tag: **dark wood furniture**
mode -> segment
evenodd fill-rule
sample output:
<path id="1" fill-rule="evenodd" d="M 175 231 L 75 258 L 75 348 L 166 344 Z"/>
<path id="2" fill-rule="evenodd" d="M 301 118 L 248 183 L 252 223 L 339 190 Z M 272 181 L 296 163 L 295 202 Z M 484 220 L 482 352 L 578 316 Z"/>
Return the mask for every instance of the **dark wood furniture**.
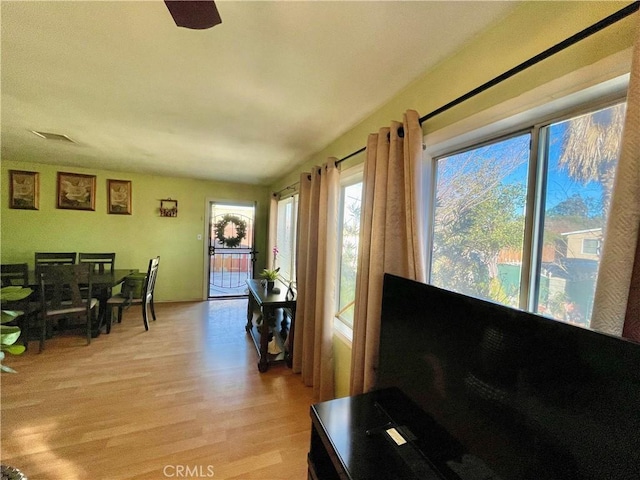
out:
<path id="1" fill-rule="evenodd" d="M 639 478 L 640 452 L 640 370 L 640 344 L 540 316 L 385 273 L 382 299 L 381 326 L 374 392 L 317 404 L 311 408 L 312 426 L 309 473 L 311 479 L 354 479 L 529 480 L 623 480 Z"/>
<path id="2" fill-rule="evenodd" d="M 1 264 L 0 271 L 1 285 L 2 287 L 11 286 L 28 286 L 28 263 L 21 263 L 19 264 Z"/>
<path id="3" fill-rule="evenodd" d="M 115 253 L 78 253 L 78 263 L 82 264 L 87 263 L 91 265 L 92 272 L 95 274 L 111 273 L 115 267 Z M 112 293 L 112 287 L 99 287 L 93 292 L 93 296 L 102 297 L 111 297 Z M 101 318 L 101 322 L 106 322 L 108 334 L 110 330 L 110 323 Z M 103 317 L 106 313 L 103 308 L 100 313 Z"/>
<path id="4" fill-rule="evenodd" d="M 78 253 L 78 263 L 89 263 L 93 265 L 94 272 L 101 274 L 107 272 L 112 272 L 115 267 L 115 261 L 116 253 Z"/>
<path id="5" fill-rule="evenodd" d="M 47 323 L 63 318 L 79 318 L 85 321 L 87 345 L 91 343 L 92 317 L 97 310 L 98 299 L 91 297 L 92 287 L 92 272 L 89 264 L 80 264 L 76 265 L 56 265 L 40 266 L 41 329 L 39 351 L 43 351 L 45 342 Z M 80 285 L 86 285 L 86 299 L 81 294 Z"/>
<path id="6" fill-rule="evenodd" d="M 157 320 L 154 307 L 154 292 L 159 266 L 160 256 L 150 259 L 147 272 L 142 289 L 142 296 L 139 298 L 134 298 L 129 291 L 128 295 L 121 294 L 112 296 L 107 300 L 106 325 L 106 332 L 110 334 L 112 318 L 112 308 L 117 306 L 118 310 L 117 322 L 120 323 L 122 318 L 122 311 L 135 303 L 142 305 L 142 314 L 145 330 L 149 331 L 148 314 L 150 308 L 153 320 Z"/>
<path id="7" fill-rule="evenodd" d="M 259 355 L 258 369 L 261 373 L 267 371 L 269 364 L 278 361 L 286 361 L 288 366 L 292 366 L 296 302 L 295 298 L 288 295 L 286 286 L 282 286 L 279 293 L 267 292 L 266 287 L 262 285 L 262 281 L 257 279 L 247 279 L 247 284 L 249 292 L 246 330 L 252 339 Z M 270 336 L 274 339 L 282 353 L 276 355 L 268 353 L 268 347 Z M 268 334 L 261 334 L 262 329 L 266 326 L 270 326 Z M 261 313 L 257 315 L 253 315 L 256 310 Z M 278 329 L 277 320 L 280 320 Z"/>
<path id="8" fill-rule="evenodd" d="M 138 272 L 138 269 L 128 269 L 117 269 L 110 272 L 106 272 L 102 274 L 94 273 L 92 277 L 92 283 L 93 287 L 112 286 L 116 286 L 120 284 L 127 275 Z M 39 286 L 39 280 L 37 279 L 35 271 L 29 269 L 29 286 Z"/>
<path id="9" fill-rule="evenodd" d="M 408 480 L 414 479 L 435 480 L 443 479 L 433 469 L 414 443 L 416 438 L 431 438 L 431 443 L 443 442 L 443 448 L 449 445 L 451 441 L 430 417 L 397 388 L 389 388 L 360 395 L 342 398 L 316 404 L 311 406 L 312 425 L 310 450 L 308 456 L 308 478 L 315 480 L 359 480 L 363 479 Z"/>
<path id="10" fill-rule="evenodd" d="M 98 319 L 94 324 L 92 330 L 92 337 L 96 338 L 100 334 L 102 327 L 106 325 L 106 319 L 107 301 L 110 297 L 109 293 L 112 287 L 116 286 L 123 282 L 125 277 L 130 274 L 138 272 L 138 269 L 117 269 L 110 272 L 92 274 L 92 287 L 94 292 L 94 296 L 99 300 L 99 310 Z M 39 288 L 39 280 L 36 275 L 35 271 L 29 270 L 29 285 L 33 288 Z"/>
<path id="11" fill-rule="evenodd" d="M 39 267 L 45 265 L 70 265 L 76 263 L 76 252 L 36 252 L 34 257 L 34 261 L 35 271 L 39 273 Z"/>

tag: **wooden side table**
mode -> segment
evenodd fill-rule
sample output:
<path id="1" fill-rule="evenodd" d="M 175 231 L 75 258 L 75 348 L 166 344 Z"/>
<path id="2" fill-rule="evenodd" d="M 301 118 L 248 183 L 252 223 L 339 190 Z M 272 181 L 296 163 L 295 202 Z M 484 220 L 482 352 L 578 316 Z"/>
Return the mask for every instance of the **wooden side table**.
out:
<path id="1" fill-rule="evenodd" d="M 367 480 L 371 479 L 406 480 L 441 480 L 445 478 L 460 478 L 445 466 L 447 460 L 461 456 L 464 451 L 446 431 L 397 388 L 389 388 L 349 397 L 344 397 L 312 405 L 310 411 L 312 423 L 310 447 L 308 458 L 308 480 Z M 499 480 L 496 476 L 471 475 L 463 479 Z M 441 475 L 435 470 L 443 465 L 447 475 Z"/>
<path id="2" fill-rule="evenodd" d="M 279 293 L 267 292 L 266 287 L 262 285 L 262 281 L 257 279 L 247 279 L 249 291 L 246 332 L 251 336 L 259 356 L 258 369 L 261 373 L 267 371 L 269 364 L 278 361 L 285 361 L 290 368 L 292 364 L 296 305 L 296 298 L 287 298 L 287 286 L 282 286 Z M 271 335 L 282 351 L 281 355 L 268 354 L 268 346 Z M 287 309 L 291 312 L 290 321 L 284 313 L 278 329 L 277 323 L 277 312 L 278 308 Z M 257 325 L 253 318 L 253 314 L 256 308 L 260 310 L 262 317 L 261 326 Z M 268 332 L 260 333 L 268 327 Z M 287 346 L 284 341 L 288 338 Z"/>

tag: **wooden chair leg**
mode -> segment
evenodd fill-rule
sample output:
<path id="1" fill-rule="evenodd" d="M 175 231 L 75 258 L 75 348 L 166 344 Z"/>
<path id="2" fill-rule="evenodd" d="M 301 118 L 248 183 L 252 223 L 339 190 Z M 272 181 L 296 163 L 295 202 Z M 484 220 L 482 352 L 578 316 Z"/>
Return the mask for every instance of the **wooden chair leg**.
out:
<path id="1" fill-rule="evenodd" d="M 112 307 L 107 305 L 105 314 L 106 316 L 106 320 L 105 318 L 106 324 L 106 333 L 109 334 L 111 330 L 112 324 Z"/>
<path id="2" fill-rule="evenodd" d="M 40 353 L 44 350 L 44 346 L 46 334 L 47 322 L 44 318 L 42 321 L 42 325 L 40 334 L 39 353 Z"/>
<path id="3" fill-rule="evenodd" d="M 97 323 L 97 318 L 95 312 L 97 311 L 97 307 L 93 309 L 92 308 L 89 315 L 88 316 L 86 326 L 87 324 L 86 329 L 87 345 L 90 345 L 91 341 L 92 324 L 95 322 Z"/>
<path id="4" fill-rule="evenodd" d="M 22 342 L 26 352 L 28 350 L 29 330 L 30 318 L 31 314 L 24 314 L 18 321 L 18 325 L 21 332 Z"/>
<path id="5" fill-rule="evenodd" d="M 148 331 L 149 329 L 148 317 L 147 308 L 147 303 L 143 301 L 142 306 L 143 319 L 145 330 Z"/>

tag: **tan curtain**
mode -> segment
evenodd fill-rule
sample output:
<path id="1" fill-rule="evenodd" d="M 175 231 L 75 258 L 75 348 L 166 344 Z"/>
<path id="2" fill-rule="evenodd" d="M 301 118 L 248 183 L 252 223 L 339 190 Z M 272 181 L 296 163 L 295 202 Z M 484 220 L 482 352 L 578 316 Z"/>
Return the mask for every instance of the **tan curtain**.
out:
<path id="1" fill-rule="evenodd" d="M 421 173 L 422 157 L 422 133 L 417 112 L 411 110 L 404 114 L 404 123 L 392 122 L 391 128 L 381 128 L 378 134 L 371 134 L 367 141 L 365 163 L 357 280 L 356 287 L 351 369 L 351 395 L 359 394 L 370 390 L 375 384 L 375 373 L 378 357 L 383 273 L 387 272 L 420 281 L 425 281 L 422 229 L 422 177 Z M 403 131 L 403 137 L 398 136 L 400 126 Z"/>
<path id="2" fill-rule="evenodd" d="M 330 159 L 326 165 L 314 169 L 311 173 L 302 173 L 300 180 L 297 251 L 297 300 L 293 366 L 294 372 L 301 372 L 304 385 L 313 386 L 315 399 L 321 401 L 334 398 L 334 373 L 332 339 L 332 329 L 335 306 L 336 257 L 339 190 L 339 173 L 334 159 Z"/>
<path id="3" fill-rule="evenodd" d="M 278 196 L 274 193 L 271 197 L 269 208 L 268 245 L 267 263 L 266 267 L 270 269 L 276 268 L 276 265 L 274 265 L 273 250 L 277 245 L 278 200 Z"/>
<path id="4" fill-rule="evenodd" d="M 640 24 L 633 54 L 632 67 L 627 99 L 627 108 L 619 162 L 617 169 L 596 289 L 591 325 L 594 329 L 616 335 L 620 335 L 640 342 L 640 151 Z"/>

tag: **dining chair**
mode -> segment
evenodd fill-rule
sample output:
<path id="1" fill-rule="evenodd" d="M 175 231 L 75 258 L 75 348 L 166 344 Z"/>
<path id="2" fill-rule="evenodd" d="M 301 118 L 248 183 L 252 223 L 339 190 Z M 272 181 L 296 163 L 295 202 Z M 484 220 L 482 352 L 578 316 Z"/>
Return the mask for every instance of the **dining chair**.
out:
<path id="1" fill-rule="evenodd" d="M 115 253 L 78 253 L 78 263 L 90 263 L 93 274 L 112 274 L 115 268 Z M 94 286 L 92 295 L 100 299 L 108 299 L 112 294 L 112 287 Z M 99 311 L 100 317 L 104 316 L 104 304 L 101 303 Z M 83 295 L 86 295 L 86 293 L 87 286 L 81 287 L 81 291 L 84 290 Z"/>
<path id="2" fill-rule="evenodd" d="M 90 265 L 86 264 L 62 265 L 45 265 L 40 267 L 41 324 L 40 341 L 40 353 L 44 348 L 47 324 L 62 318 L 77 318 L 84 319 L 87 344 L 91 342 L 92 319 L 94 321 L 97 310 L 98 300 L 90 296 L 83 298 L 81 294 L 80 285 L 87 286 L 87 291 L 91 293 L 92 283 L 92 273 Z"/>
<path id="3" fill-rule="evenodd" d="M 70 265 L 76 263 L 76 252 L 65 253 L 53 252 L 36 252 L 35 255 L 34 267 L 36 275 L 36 278 L 39 278 L 40 270 L 40 266 L 51 265 Z"/>
<path id="4" fill-rule="evenodd" d="M 142 313 L 145 330 L 149 331 L 148 311 L 151 311 L 152 318 L 155 322 L 156 316 L 154 306 L 154 290 L 158 272 L 160 256 L 150 259 L 142 290 L 142 296 L 139 298 L 134 298 L 131 289 L 127 292 L 114 295 L 107 300 L 107 315 L 106 332 L 110 333 L 112 318 L 112 312 L 114 307 L 118 307 L 118 313 L 117 322 L 120 323 L 122 319 L 122 312 L 130 306 L 140 304 L 142 305 Z"/>
<path id="5" fill-rule="evenodd" d="M 28 263 L 20 263 L 18 264 L 2 264 L 0 268 L 1 287 L 11 286 L 28 286 Z"/>
<path id="6" fill-rule="evenodd" d="M 78 263 L 89 263 L 93 265 L 94 272 L 101 274 L 106 272 L 111 273 L 115 267 L 115 261 L 116 253 L 78 253 Z"/>
<path id="7" fill-rule="evenodd" d="M 2 301 L 2 310 L 8 310 L 19 311 L 24 313 L 14 321 L 20 327 L 22 340 L 26 350 L 28 347 L 29 331 L 32 320 L 37 319 L 37 315 L 40 309 L 40 303 L 36 301 L 33 293 L 22 300 L 14 301 Z M 20 263 L 18 264 L 4 264 L 0 265 L 0 274 L 2 287 L 13 286 L 29 287 L 29 272 L 27 263 Z"/>

